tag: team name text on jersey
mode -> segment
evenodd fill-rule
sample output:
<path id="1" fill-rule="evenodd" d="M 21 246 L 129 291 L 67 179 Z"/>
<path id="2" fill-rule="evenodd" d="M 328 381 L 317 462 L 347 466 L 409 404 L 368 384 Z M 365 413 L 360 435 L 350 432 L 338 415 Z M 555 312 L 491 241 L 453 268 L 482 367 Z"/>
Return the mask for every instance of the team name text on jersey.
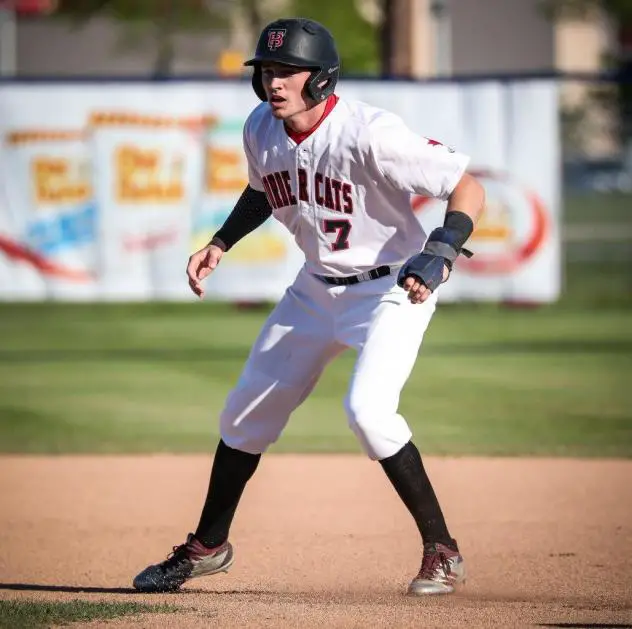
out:
<path id="1" fill-rule="evenodd" d="M 297 171 L 298 179 L 298 200 L 305 202 L 315 201 L 317 205 L 339 212 L 347 214 L 353 214 L 353 187 L 351 183 L 341 181 L 337 179 L 325 176 L 319 172 L 315 172 L 313 180 L 313 200 L 311 194 L 307 171 L 299 167 Z M 297 196 L 293 190 L 289 171 L 285 170 L 268 174 L 262 177 L 262 180 L 266 195 L 271 206 L 276 209 L 297 204 Z"/>

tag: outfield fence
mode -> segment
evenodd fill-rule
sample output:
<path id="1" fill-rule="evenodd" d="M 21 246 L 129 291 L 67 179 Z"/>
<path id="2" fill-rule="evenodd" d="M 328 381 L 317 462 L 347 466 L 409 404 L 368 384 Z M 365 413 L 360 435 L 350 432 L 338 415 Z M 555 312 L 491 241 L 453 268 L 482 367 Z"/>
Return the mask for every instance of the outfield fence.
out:
<path id="1" fill-rule="evenodd" d="M 188 255 L 205 242 L 227 216 L 247 179 L 240 134 L 245 118 L 258 101 L 245 81 L 189 80 L 167 81 L 35 81 L 0 82 L 0 300 L 192 300 L 182 272 Z M 339 93 L 397 111 L 415 131 L 472 154 L 471 168 L 486 186 L 488 208 L 470 244 L 476 255 L 470 261 L 463 259 L 440 297 L 445 301 L 478 301 L 555 302 L 574 288 L 574 278 L 588 273 L 598 282 L 611 280 L 608 265 L 618 264 L 615 294 L 628 290 L 632 232 L 632 150 L 628 150 L 615 81 L 532 76 L 432 82 L 344 80 Z M 271 220 L 234 249 L 208 283 L 209 297 L 221 300 L 277 300 L 300 266 L 302 257 L 285 228 Z M 445 205 L 413 195 L 410 205 L 427 231 L 440 223 Z"/>

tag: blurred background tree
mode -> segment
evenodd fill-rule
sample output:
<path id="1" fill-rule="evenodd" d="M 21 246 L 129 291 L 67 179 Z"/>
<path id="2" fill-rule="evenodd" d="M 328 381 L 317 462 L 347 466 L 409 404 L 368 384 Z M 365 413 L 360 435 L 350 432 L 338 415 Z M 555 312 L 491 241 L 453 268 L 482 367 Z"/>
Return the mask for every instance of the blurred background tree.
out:
<path id="1" fill-rule="evenodd" d="M 381 73 L 380 60 L 380 28 L 385 5 L 388 0 L 290 0 L 287 14 L 313 19 L 326 25 L 331 31 L 336 41 L 341 59 L 341 74 L 346 75 L 354 74 L 375 76 Z"/>
<path id="2" fill-rule="evenodd" d="M 293 15 L 311 18 L 327 24 L 331 29 L 339 45 L 343 72 L 349 74 L 378 74 L 380 69 L 379 30 L 382 5 L 388 0 L 355 0 L 351 1 L 331 0 L 279 0 L 266 2 L 262 0 L 59 0 L 57 15 L 71 19 L 78 27 L 96 17 L 110 18 L 120 23 L 123 46 L 130 48 L 150 45 L 155 48 L 154 76 L 166 76 L 172 74 L 174 57 L 174 38 L 176 34 L 189 31 L 224 34 L 237 24 L 247 30 L 251 49 L 255 44 L 257 35 L 268 21 L 280 15 Z"/>
<path id="3" fill-rule="evenodd" d="M 122 24 L 121 41 L 124 48 L 152 45 L 156 51 L 153 72 L 155 76 L 165 76 L 171 74 L 175 55 L 174 44 L 174 36 L 181 31 L 198 31 L 226 29 L 230 25 L 227 10 L 236 3 L 230 0 L 59 0 L 57 16 L 70 18 L 78 27 L 95 18 L 109 18 Z"/>
<path id="4" fill-rule="evenodd" d="M 579 21 L 593 19 L 603 19 L 609 23 L 613 39 L 612 52 L 603 56 L 602 65 L 604 71 L 616 73 L 618 80 L 617 85 L 596 84 L 591 88 L 585 105 L 580 109 L 564 112 L 566 117 L 563 121 L 570 125 L 578 138 L 586 134 L 592 114 L 597 110 L 607 111 L 617 115 L 611 117 L 618 122 L 613 132 L 618 135 L 628 155 L 629 164 L 632 169 L 632 0 L 539 0 L 543 10 L 553 20 Z"/>

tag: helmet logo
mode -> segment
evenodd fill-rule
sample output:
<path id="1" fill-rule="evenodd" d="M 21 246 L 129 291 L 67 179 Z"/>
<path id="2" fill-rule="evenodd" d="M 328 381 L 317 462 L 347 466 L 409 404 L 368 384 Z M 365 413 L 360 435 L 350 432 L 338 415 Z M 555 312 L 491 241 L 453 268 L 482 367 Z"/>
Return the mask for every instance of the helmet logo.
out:
<path id="1" fill-rule="evenodd" d="M 272 30 L 268 31 L 268 40 L 267 44 L 269 49 L 273 51 L 279 48 L 283 45 L 286 32 L 286 28 L 281 30 Z"/>

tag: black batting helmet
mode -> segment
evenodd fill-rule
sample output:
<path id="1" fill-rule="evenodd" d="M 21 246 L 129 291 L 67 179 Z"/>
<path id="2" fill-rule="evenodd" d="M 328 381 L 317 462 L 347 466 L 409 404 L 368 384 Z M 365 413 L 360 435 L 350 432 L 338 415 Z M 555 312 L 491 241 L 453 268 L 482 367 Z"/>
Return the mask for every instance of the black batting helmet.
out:
<path id="1" fill-rule="evenodd" d="M 323 100 L 333 93 L 339 76 L 340 61 L 332 34 L 318 22 L 302 18 L 286 18 L 276 20 L 265 27 L 260 35 L 254 57 L 245 62 L 245 66 L 254 66 L 252 81 L 253 88 L 261 100 L 267 100 L 262 82 L 261 62 L 265 61 L 276 62 L 313 70 L 305 85 L 305 89 L 309 97 L 318 102 Z M 327 80 L 325 85 L 318 87 Z"/>

